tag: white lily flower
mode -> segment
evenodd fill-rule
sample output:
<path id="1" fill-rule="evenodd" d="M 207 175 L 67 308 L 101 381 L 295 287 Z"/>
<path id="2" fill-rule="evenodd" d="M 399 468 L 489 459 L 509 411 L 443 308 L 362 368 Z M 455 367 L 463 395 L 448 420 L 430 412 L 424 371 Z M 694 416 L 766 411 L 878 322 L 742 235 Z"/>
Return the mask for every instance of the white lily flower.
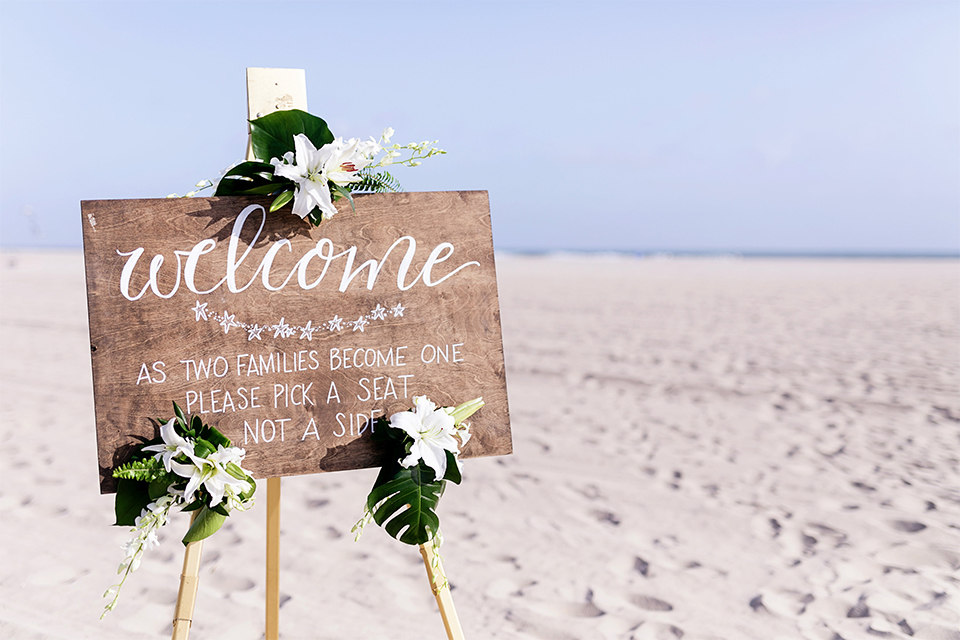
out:
<path id="1" fill-rule="evenodd" d="M 379 145 L 371 142 L 362 142 L 356 138 L 351 139 L 345 143 L 338 137 L 334 142 L 324 146 L 323 149 L 331 148 L 331 152 L 327 159 L 324 167 L 327 178 L 332 182 L 340 186 L 344 186 L 362 179 L 356 174 L 370 163 L 370 158 L 379 151 Z"/>
<path id="2" fill-rule="evenodd" d="M 455 435 L 454 419 L 446 410 L 437 408 L 435 404 L 424 396 L 416 396 L 414 400 L 415 410 L 393 414 L 390 419 L 391 427 L 402 429 L 414 440 L 410 453 L 400 464 L 406 468 L 414 466 L 422 459 L 426 465 L 433 469 L 438 480 L 445 475 L 447 462 L 446 451 L 459 454 L 458 444 Z"/>
<path id="3" fill-rule="evenodd" d="M 324 145 L 319 151 L 305 134 L 297 134 L 294 138 L 295 154 L 287 153 L 282 159 L 274 158 L 270 161 L 275 168 L 275 174 L 289 179 L 297 184 L 293 208 L 294 214 L 304 219 L 315 208 L 319 208 L 325 220 L 337 213 L 331 198 L 326 169 L 329 159 L 334 151 L 332 144 Z"/>
<path id="4" fill-rule="evenodd" d="M 151 445 L 143 447 L 143 451 L 152 452 L 158 452 L 154 457 L 162 459 L 165 468 L 169 473 L 171 470 L 171 461 L 181 454 L 192 456 L 194 450 L 192 444 L 177 434 L 175 428 L 175 419 L 171 419 L 166 424 L 161 425 L 160 432 L 164 444 Z"/>
<path id="5" fill-rule="evenodd" d="M 389 144 L 391 139 L 395 132 L 393 128 L 389 127 L 384 129 L 382 134 L 381 139 L 385 144 Z"/>
<path id="6" fill-rule="evenodd" d="M 231 462 L 239 465 L 245 454 L 244 450 L 236 447 L 224 448 L 221 444 L 216 452 L 211 454 L 205 458 L 190 457 L 191 463 L 185 464 L 172 461 L 173 471 L 188 480 L 187 486 L 184 490 L 184 500 L 189 503 L 193 500 L 195 491 L 202 485 L 211 495 L 211 507 L 218 505 L 223 499 L 226 487 L 232 487 L 241 492 L 248 488 L 248 481 L 233 477 L 225 468 Z"/>

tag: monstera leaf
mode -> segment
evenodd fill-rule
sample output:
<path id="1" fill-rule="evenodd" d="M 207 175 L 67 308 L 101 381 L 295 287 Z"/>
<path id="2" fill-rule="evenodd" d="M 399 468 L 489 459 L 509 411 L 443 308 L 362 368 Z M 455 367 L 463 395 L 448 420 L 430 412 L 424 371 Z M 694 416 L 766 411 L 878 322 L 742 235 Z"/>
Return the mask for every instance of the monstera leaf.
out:
<path id="1" fill-rule="evenodd" d="M 377 524 L 384 528 L 391 536 L 406 544 L 421 545 L 432 539 L 439 529 L 439 519 L 435 511 L 440 497 L 444 490 L 445 480 L 437 480 L 430 469 L 418 465 L 410 468 L 394 467 L 391 474 L 384 474 L 389 470 L 385 467 L 368 497 L 367 505 Z"/>
<path id="2" fill-rule="evenodd" d="M 461 481 L 459 467 L 453 453 L 448 451 L 445 476 L 438 480 L 433 470 L 422 462 L 410 468 L 403 468 L 396 462 L 384 465 L 367 499 L 367 508 L 373 515 L 374 521 L 396 539 L 409 545 L 421 545 L 430 541 L 439 531 L 439 517 L 435 512 L 448 480 L 458 485 Z"/>
<path id="3" fill-rule="evenodd" d="M 324 120 L 300 110 L 282 110 L 250 121 L 251 129 L 251 141 L 256 158 L 268 163 L 272 158 L 282 158 L 285 153 L 295 151 L 294 136 L 304 134 L 318 150 L 335 139 Z"/>

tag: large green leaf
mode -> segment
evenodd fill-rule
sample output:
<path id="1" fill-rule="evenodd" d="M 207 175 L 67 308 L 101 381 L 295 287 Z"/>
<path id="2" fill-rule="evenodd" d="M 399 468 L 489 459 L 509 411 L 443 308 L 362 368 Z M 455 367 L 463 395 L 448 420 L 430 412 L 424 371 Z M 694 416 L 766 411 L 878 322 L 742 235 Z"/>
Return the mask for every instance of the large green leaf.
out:
<path id="1" fill-rule="evenodd" d="M 445 480 L 436 480 L 433 471 L 420 464 L 411 468 L 403 468 L 398 465 L 389 465 L 384 467 L 373 489 L 368 496 L 367 506 L 373 514 L 375 522 L 386 530 L 388 534 L 402 542 L 411 545 L 425 544 L 435 536 L 439 529 L 439 519 L 435 511 L 440 497 L 444 491 Z"/>
<path id="2" fill-rule="evenodd" d="M 135 526 L 136 519 L 151 501 L 147 483 L 121 478 L 118 481 L 115 499 L 115 510 L 116 520 L 115 525 L 124 526 Z"/>
<path id="3" fill-rule="evenodd" d="M 283 187 L 290 184 L 289 180 L 273 175 L 274 167 L 268 163 L 249 161 L 237 165 L 226 172 L 218 184 L 214 195 L 219 196 L 252 195 L 269 195 Z"/>
<path id="4" fill-rule="evenodd" d="M 227 517 L 205 506 L 199 512 L 182 540 L 184 545 L 204 539 L 212 535 L 217 532 Z"/>
<path id="5" fill-rule="evenodd" d="M 335 140 L 324 120 L 300 110 L 286 110 L 272 113 L 268 115 L 251 121 L 251 140 L 255 157 L 265 162 L 275 158 L 282 158 L 285 153 L 295 151 L 294 136 L 301 133 L 306 135 L 317 149 Z"/>

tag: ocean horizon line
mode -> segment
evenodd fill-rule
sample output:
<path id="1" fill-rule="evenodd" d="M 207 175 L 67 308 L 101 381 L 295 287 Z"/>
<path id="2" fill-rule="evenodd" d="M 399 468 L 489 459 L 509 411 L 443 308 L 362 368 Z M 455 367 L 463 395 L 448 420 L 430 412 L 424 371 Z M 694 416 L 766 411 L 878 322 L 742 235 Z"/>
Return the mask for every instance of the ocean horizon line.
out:
<path id="1" fill-rule="evenodd" d="M 610 257 L 656 259 L 683 258 L 723 258 L 730 259 L 775 258 L 844 259 L 960 259 L 960 251 L 865 251 L 823 250 L 801 251 L 754 250 L 746 251 L 722 250 L 620 250 L 598 249 L 546 249 L 542 250 L 520 249 L 499 249 L 495 250 L 499 254 L 527 257 L 561 257 L 565 256 Z"/>
<path id="2" fill-rule="evenodd" d="M 507 256 L 552 258 L 563 257 L 607 257 L 647 259 L 695 258 L 747 259 L 754 258 L 841 259 L 960 259 L 960 251 L 872 250 L 738 250 L 717 249 L 707 250 L 683 249 L 584 249 L 566 248 L 548 249 L 500 248 L 495 246 L 496 254 Z M 70 244 L 58 245 L 0 245 L 0 252 L 9 253 L 82 251 L 82 246 Z"/>

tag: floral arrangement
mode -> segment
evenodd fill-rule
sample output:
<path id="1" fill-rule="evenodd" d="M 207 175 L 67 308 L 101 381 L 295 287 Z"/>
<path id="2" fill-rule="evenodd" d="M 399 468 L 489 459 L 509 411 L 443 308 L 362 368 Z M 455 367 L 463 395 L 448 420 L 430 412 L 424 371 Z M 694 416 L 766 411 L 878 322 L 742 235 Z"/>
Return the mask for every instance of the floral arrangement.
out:
<path id="1" fill-rule="evenodd" d="M 139 567 L 144 551 L 159 544 L 157 532 L 166 522 L 172 508 L 183 505 L 182 511 L 198 511 L 182 541 L 184 545 L 207 538 L 218 531 L 231 511 L 245 511 L 252 506 L 256 483 L 249 473 L 240 466 L 245 456 L 244 450 L 233 446 L 230 440 L 214 427 L 204 424 L 199 416 L 186 417 L 178 405 L 174 403 L 175 418 L 160 421 L 160 437 L 141 445 L 128 462 L 116 469 L 113 474 L 118 480 L 115 504 L 116 526 L 133 526 L 134 536 L 124 547 L 126 554 L 119 567 L 120 582 L 110 587 L 104 595 L 113 599 L 105 608 L 103 615 L 115 608 L 121 588 L 128 576 Z"/>
<path id="2" fill-rule="evenodd" d="M 470 440 L 469 424 L 464 422 L 484 405 L 481 397 L 454 407 L 438 407 L 425 396 L 416 396 L 413 410 L 393 414 L 388 420 L 383 416 L 376 421 L 372 438 L 385 446 L 387 462 L 383 466 L 367 498 L 364 514 L 353 530 L 358 540 L 365 525 L 373 520 L 395 539 L 410 545 L 422 545 L 432 541 L 437 548 L 441 540 L 439 518 L 435 511 L 447 480 L 460 485 L 461 475 L 460 448 Z"/>
<path id="3" fill-rule="evenodd" d="M 215 196 L 255 195 L 275 197 L 269 211 L 277 211 L 292 201 L 294 214 L 316 226 L 336 213 L 335 201 L 346 198 L 354 208 L 352 194 L 394 192 L 401 191 L 400 183 L 384 168 L 391 165 L 419 166 L 423 160 L 446 152 L 433 146 L 437 141 L 406 144 L 389 144 L 394 132 L 392 128 L 385 129 L 378 140 L 367 140 L 334 138 L 324 120 L 300 110 L 278 111 L 251 121 L 251 145 L 256 159 L 236 164 L 226 170 L 217 182 L 203 181 L 197 184 L 198 190 L 188 193 L 187 198 L 206 188 L 215 187 Z"/>

